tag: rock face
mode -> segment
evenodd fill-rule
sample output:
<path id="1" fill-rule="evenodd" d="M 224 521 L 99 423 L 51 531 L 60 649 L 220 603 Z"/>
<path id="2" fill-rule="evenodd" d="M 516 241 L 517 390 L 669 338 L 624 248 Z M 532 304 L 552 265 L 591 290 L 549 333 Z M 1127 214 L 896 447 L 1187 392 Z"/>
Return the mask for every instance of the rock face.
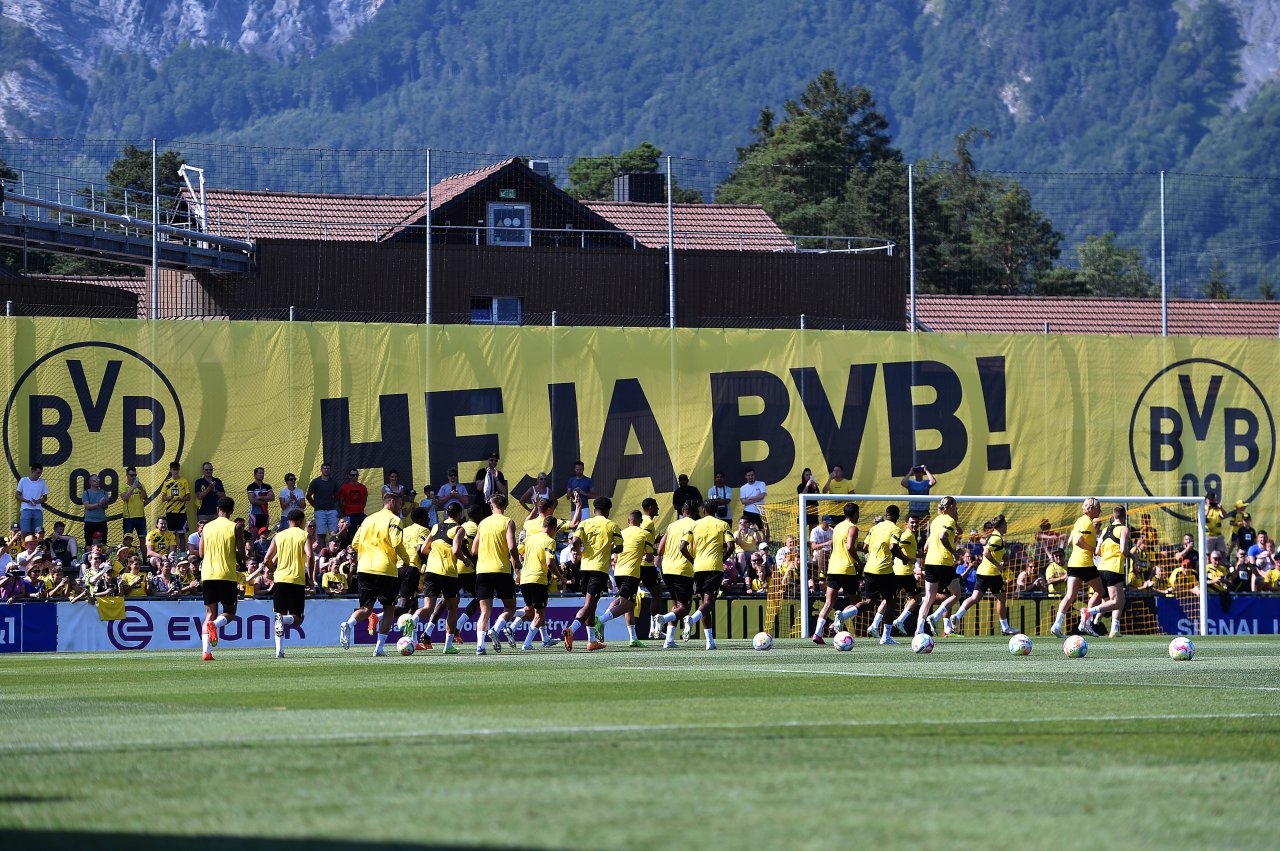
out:
<path id="1" fill-rule="evenodd" d="M 1225 5 L 1233 11 L 1239 21 L 1241 36 L 1245 44 L 1239 56 L 1240 71 L 1242 87 L 1233 98 L 1233 106 L 1243 107 L 1250 96 L 1265 83 L 1280 76 L 1280 0 L 1225 0 Z"/>

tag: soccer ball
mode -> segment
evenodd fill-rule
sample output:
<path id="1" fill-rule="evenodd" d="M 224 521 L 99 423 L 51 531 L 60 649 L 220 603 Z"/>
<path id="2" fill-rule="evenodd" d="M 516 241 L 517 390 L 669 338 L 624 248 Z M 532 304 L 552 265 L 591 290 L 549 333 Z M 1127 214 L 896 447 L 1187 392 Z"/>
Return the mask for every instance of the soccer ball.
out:
<path id="1" fill-rule="evenodd" d="M 414 639 L 406 636 L 399 639 L 396 644 L 397 651 L 403 656 L 409 656 L 413 655 L 416 649 L 416 643 Z"/>
<path id="2" fill-rule="evenodd" d="M 773 638 L 768 632 L 759 632 L 754 637 L 752 641 L 753 648 L 758 651 L 766 651 L 771 649 L 773 645 Z"/>
<path id="3" fill-rule="evenodd" d="M 413 616 L 407 613 L 401 615 L 396 622 L 397 629 L 404 635 L 409 635 L 413 630 Z"/>
<path id="4" fill-rule="evenodd" d="M 833 637 L 833 645 L 837 651 L 847 652 L 853 649 L 855 642 L 854 636 L 847 631 L 840 631 Z"/>
<path id="5" fill-rule="evenodd" d="M 1168 650 L 1169 655 L 1173 660 L 1180 661 L 1189 661 L 1193 659 L 1195 655 L 1195 647 L 1193 643 L 1189 638 L 1180 636 L 1175 638 L 1170 642 Z"/>
<path id="6" fill-rule="evenodd" d="M 1063 650 L 1065 655 L 1069 658 L 1081 658 L 1085 657 L 1088 651 L 1088 645 L 1086 641 L 1082 636 L 1074 635 L 1069 637 L 1064 641 Z"/>
<path id="7" fill-rule="evenodd" d="M 1026 656 L 1030 654 L 1032 650 L 1032 641 L 1026 634 L 1017 634 L 1010 639 L 1008 647 L 1011 654 L 1017 656 Z"/>
<path id="8" fill-rule="evenodd" d="M 935 645 L 933 638 L 924 633 L 918 633 L 913 638 L 911 644 L 911 648 L 914 653 L 921 654 L 928 654 L 932 653 Z"/>

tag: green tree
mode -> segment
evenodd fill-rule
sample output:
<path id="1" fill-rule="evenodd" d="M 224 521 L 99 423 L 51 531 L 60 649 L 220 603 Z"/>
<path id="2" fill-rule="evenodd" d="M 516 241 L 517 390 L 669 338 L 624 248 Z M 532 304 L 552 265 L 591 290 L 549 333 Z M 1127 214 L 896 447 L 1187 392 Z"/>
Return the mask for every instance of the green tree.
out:
<path id="1" fill-rule="evenodd" d="M 614 178 L 629 173 L 653 173 L 658 171 L 659 161 L 663 155 L 663 151 L 647 141 L 634 148 L 613 156 L 578 157 L 567 169 L 570 183 L 566 191 L 574 197 L 583 200 L 613 200 Z M 678 203 L 701 203 L 704 199 L 698 190 L 680 188 L 673 177 L 672 186 L 673 202 Z"/>
<path id="2" fill-rule="evenodd" d="M 1100 236 L 1089 235 L 1078 249 L 1080 276 L 1088 294 L 1099 296 L 1109 296 L 1133 298 L 1152 298 L 1158 296 L 1159 288 L 1144 265 L 1140 255 L 1135 249 L 1122 247 L 1115 244 L 1116 233 L 1108 232 Z"/>
<path id="3" fill-rule="evenodd" d="M 1204 298 L 1212 300 L 1230 300 L 1233 296 L 1228 271 L 1216 256 L 1211 263 L 1208 279 L 1202 293 Z"/>
<path id="4" fill-rule="evenodd" d="M 1276 300 L 1276 290 L 1269 277 L 1270 276 L 1263 276 L 1258 285 L 1258 296 L 1261 300 L 1272 301 Z"/>
<path id="5" fill-rule="evenodd" d="M 152 165 L 151 152 L 128 143 L 106 173 L 108 211 L 138 216 L 145 219 L 150 219 L 150 195 L 152 188 Z M 170 150 L 158 154 L 156 164 L 156 179 L 161 208 L 167 210 L 175 207 L 178 194 L 183 184 L 179 171 L 185 160 L 179 152 Z M 126 190 L 129 196 L 129 212 L 125 213 L 125 200 Z"/>

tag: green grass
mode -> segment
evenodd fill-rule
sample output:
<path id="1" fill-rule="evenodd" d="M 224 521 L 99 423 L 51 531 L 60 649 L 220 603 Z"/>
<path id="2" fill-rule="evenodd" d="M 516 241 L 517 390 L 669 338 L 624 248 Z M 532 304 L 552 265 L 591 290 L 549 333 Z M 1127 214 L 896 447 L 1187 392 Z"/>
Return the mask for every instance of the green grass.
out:
<path id="1" fill-rule="evenodd" d="M 1280 782 L 1280 639 L 1200 638 L 1195 662 L 1175 663 L 1166 656 L 1167 638 L 1094 639 L 1087 659 L 1067 660 L 1054 639 L 1038 638 L 1033 656 L 1015 659 L 994 639 L 948 640 L 928 657 L 862 640 L 850 655 L 792 640 L 760 654 L 738 641 L 706 654 L 695 641 L 679 651 L 611 649 L 597 652 L 370 658 L 367 650 L 292 649 L 283 661 L 262 651 L 224 651 L 209 665 L 190 652 L 0 657 L 0 707 L 8 732 L 0 746 L 0 847 L 227 849 L 230 837 L 251 839 L 234 847 L 352 851 L 371 842 L 381 847 L 714 848 L 947 847 L 1274 847 L 1274 792 Z"/>

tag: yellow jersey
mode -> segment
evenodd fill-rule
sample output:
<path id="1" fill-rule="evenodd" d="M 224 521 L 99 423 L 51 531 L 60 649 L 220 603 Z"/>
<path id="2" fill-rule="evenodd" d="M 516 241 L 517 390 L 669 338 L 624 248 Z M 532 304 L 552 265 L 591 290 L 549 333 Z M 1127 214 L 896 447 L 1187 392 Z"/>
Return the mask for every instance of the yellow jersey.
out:
<path id="1" fill-rule="evenodd" d="M 829 479 L 826 485 L 825 492 L 832 494 L 849 494 L 854 492 L 854 485 L 852 481 L 848 479 L 843 479 L 839 480 Z"/>
<path id="2" fill-rule="evenodd" d="M 614 548 L 622 545 L 621 531 L 614 521 L 602 516 L 594 516 L 580 523 L 574 533 L 574 537 L 582 543 L 580 571 L 608 572 Z"/>
<path id="3" fill-rule="evenodd" d="M 424 566 L 420 548 L 430 532 L 427 528 L 417 524 L 411 523 L 402 529 L 405 550 L 408 556 L 407 565 L 420 570 Z"/>
<path id="4" fill-rule="evenodd" d="M 473 560 L 469 558 L 471 551 L 471 547 L 478 532 L 478 524 L 470 520 L 462 522 L 461 527 L 466 537 L 464 543 L 464 548 L 469 557 L 456 560 L 457 569 L 458 575 L 467 574 L 475 573 L 475 568 Z"/>
<path id="5" fill-rule="evenodd" d="M 895 536 L 894 541 L 908 561 L 904 561 L 895 557 L 894 562 L 894 573 L 899 576 L 912 576 L 918 556 L 918 543 L 914 533 L 909 529 L 899 529 Z"/>
<path id="6" fill-rule="evenodd" d="M 1221 506 L 1206 507 L 1205 515 L 1206 521 L 1206 536 L 1211 537 L 1221 537 L 1222 531 L 1222 526 L 1225 514 Z"/>
<path id="7" fill-rule="evenodd" d="M 176 546 L 177 541 L 176 536 L 172 531 L 161 532 L 156 528 L 147 534 L 146 542 L 150 550 L 161 556 L 169 554 Z"/>
<path id="8" fill-rule="evenodd" d="M 409 556 L 405 549 L 403 531 L 398 514 L 384 508 L 364 519 L 357 531 L 353 544 L 357 557 L 357 572 L 390 577 L 397 577 L 399 562 L 409 563 Z"/>
<path id="9" fill-rule="evenodd" d="M 273 539 L 275 550 L 275 566 L 273 575 L 276 583 L 305 585 L 308 537 L 305 529 L 298 527 L 290 527 L 277 533 Z"/>
<path id="10" fill-rule="evenodd" d="M 850 532 L 857 530 L 856 524 L 846 518 L 834 527 L 832 541 L 832 549 L 827 568 L 827 574 L 846 575 L 856 575 L 857 571 L 856 557 L 848 553 L 847 544 Z"/>
<path id="11" fill-rule="evenodd" d="M 640 526 L 628 526 L 621 530 L 622 551 L 618 556 L 614 569 L 614 576 L 639 577 L 642 563 L 647 559 L 651 563 L 655 548 L 651 532 Z"/>
<path id="12" fill-rule="evenodd" d="M 345 593 L 347 585 L 347 580 L 346 575 L 340 572 L 333 570 L 322 574 L 321 583 L 322 588 L 331 593 L 339 594 Z"/>
<path id="13" fill-rule="evenodd" d="M 543 526 L 545 515 L 541 515 L 525 521 L 522 527 L 522 531 L 525 538 L 535 534 L 544 532 Z M 556 528 L 556 535 L 565 531 L 569 528 L 568 521 L 558 520 Z"/>
<path id="14" fill-rule="evenodd" d="M 134 574 L 132 573 L 124 573 L 119 578 L 119 584 L 122 597 L 130 597 L 145 596 L 147 593 L 146 583 L 147 575 L 143 573 Z M 47 585 L 47 590 L 52 588 L 51 580 Z"/>
<path id="15" fill-rule="evenodd" d="M 511 569 L 511 552 L 507 537 L 507 532 L 512 523 L 505 515 L 493 514 L 479 522 L 475 540 L 478 545 L 475 569 L 475 573 L 509 573 Z"/>
<path id="16" fill-rule="evenodd" d="M 465 544 L 465 531 L 462 525 L 451 521 L 445 521 L 432 527 L 429 532 L 429 550 L 425 563 L 426 572 L 448 577 L 457 576 L 460 569 L 458 559 L 454 557 L 453 547 L 456 536 L 463 535 Z"/>
<path id="17" fill-rule="evenodd" d="M 925 564 L 933 566 L 954 566 L 956 562 L 956 557 L 952 550 L 957 546 L 958 534 L 956 520 L 948 514 L 940 513 L 930 522 L 929 535 L 926 545 Z"/>
<path id="18" fill-rule="evenodd" d="M 896 536 L 900 531 L 898 526 L 890 520 L 885 520 L 873 525 L 866 538 L 866 542 L 868 553 L 864 573 L 875 575 L 889 575 L 893 573 L 894 558 L 892 552 L 892 546 Z"/>
<path id="19" fill-rule="evenodd" d="M 977 575 L 993 577 L 1001 575 L 1005 557 L 1005 544 L 1003 536 L 997 531 L 993 530 L 988 534 L 983 554 L 977 570 Z"/>
<path id="20" fill-rule="evenodd" d="M 167 514 L 173 514 L 186 513 L 187 505 L 185 498 L 190 496 L 190 483 L 184 478 L 166 478 L 160 489 L 162 511 Z"/>
<path id="21" fill-rule="evenodd" d="M 756 551 L 758 545 L 761 541 L 761 533 L 752 528 L 742 534 L 732 536 L 732 544 L 734 551 L 738 554 L 749 554 Z"/>
<path id="22" fill-rule="evenodd" d="M 1125 556 L 1120 543 L 1120 531 L 1125 527 L 1124 523 L 1111 522 L 1108 526 L 1098 544 L 1099 561 L 1098 566 L 1100 570 L 1122 574 L 1126 573 Z"/>
<path id="23" fill-rule="evenodd" d="M 203 551 L 201 562 L 201 581 L 217 580 L 237 582 L 241 580 L 237 556 L 238 538 L 234 522 L 224 517 L 220 516 L 206 523 L 201 534 L 201 547 Z"/>
<path id="24" fill-rule="evenodd" d="M 728 523 L 713 516 L 706 516 L 695 522 L 691 530 L 692 542 L 690 548 L 694 554 L 694 573 L 723 572 L 726 547 L 732 547 L 734 539 Z"/>
<path id="25" fill-rule="evenodd" d="M 141 492 L 131 492 L 127 498 L 122 499 L 122 516 L 128 519 L 145 517 L 145 500 L 141 491 L 145 491 L 140 481 L 134 481 Z M 122 492 L 130 491 L 130 487 L 126 481 L 120 487 Z"/>
<path id="26" fill-rule="evenodd" d="M 642 560 L 642 564 L 646 566 L 652 566 L 655 562 L 655 558 L 657 543 L 661 536 L 658 533 L 657 522 L 657 518 L 646 515 L 642 515 L 642 519 L 639 527 L 649 535 L 650 542 L 652 546 L 652 551 L 646 554 Z"/>
<path id="27" fill-rule="evenodd" d="M 692 547 L 692 529 L 697 521 L 687 517 L 682 516 L 668 526 L 665 535 L 665 549 L 662 558 L 662 574 L 667 575 L 677 575 L 691 578 L 694 572 L 693 567 L 693 562 L 687 559 L 680 550 L 680 542 L 687 541 Z"/>
<path id="28" fill-rule="evenodd" d="M 532 584 L 547 585 L 549 581 L 549 566 L 556 558 L 556 540 L 544 531 L 537 531 L 527 536 L 520 547 L 523 557 L 521 576 L 521 584 Z"/>
<path id="29" fill-rule="evenodd" d="M 1068 568 L 1084 568 L 1094 566 L 1094 555 L 1096 548 L 1096 529 L 1092 519 L 1085 515 L 1081 515 L 1074 524 L 1069 540 L 1071 549 L 1067 564 Z M 1083 546 L 1076 544 L 1079 539 L 1085 540 Z"/>

